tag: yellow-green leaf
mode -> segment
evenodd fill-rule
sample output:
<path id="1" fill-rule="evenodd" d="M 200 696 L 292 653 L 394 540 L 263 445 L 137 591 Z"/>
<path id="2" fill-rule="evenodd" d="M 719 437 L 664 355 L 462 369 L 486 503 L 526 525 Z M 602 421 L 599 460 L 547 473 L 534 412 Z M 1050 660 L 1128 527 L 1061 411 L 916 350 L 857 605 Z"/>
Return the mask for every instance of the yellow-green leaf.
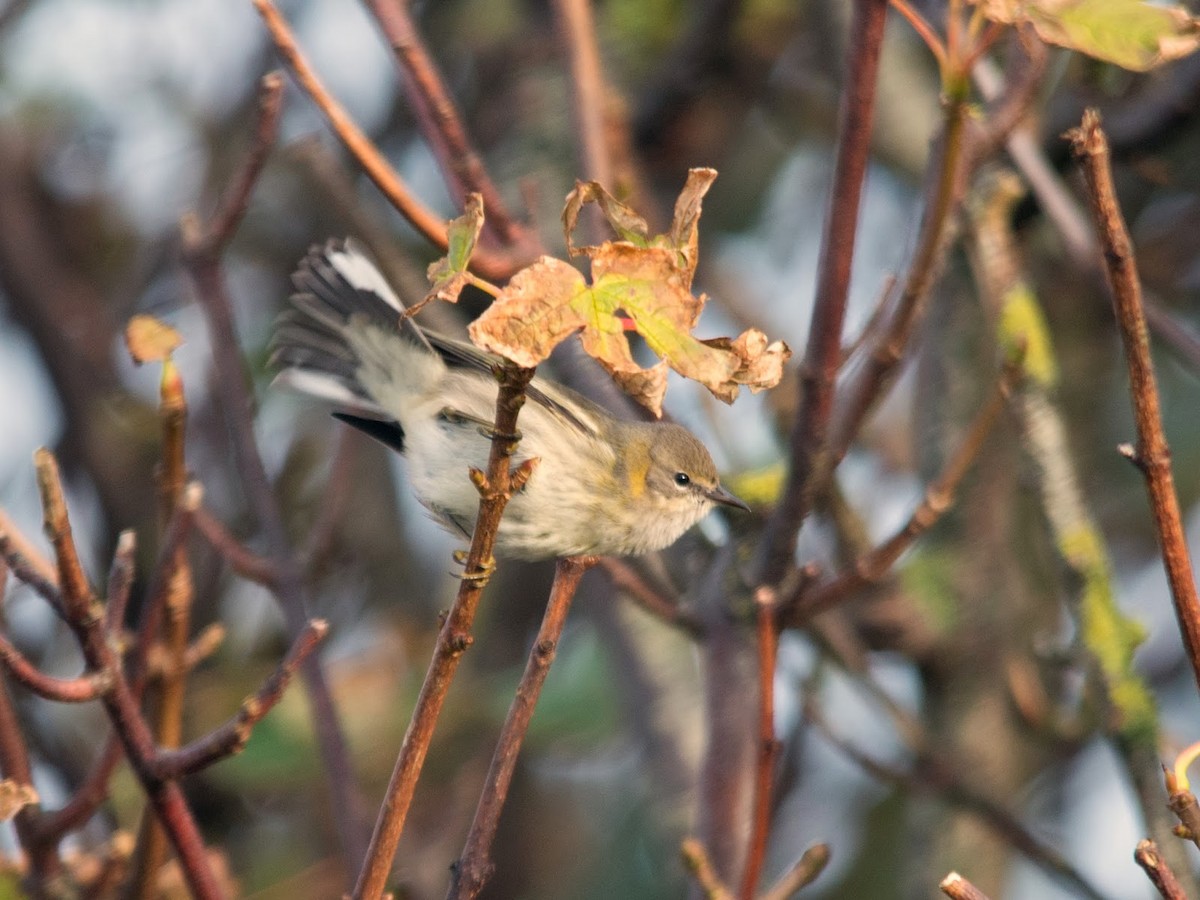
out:
<path id="1" fill-rule="evenodd" d="M 1029 24 L 1045 42 L 1076 50 L 1098 59 L 1135 71 L 1146 71 L 1167 62 L 1190 54 L 1200 46 L 1200 22 L 1183 7 L 1159 5 L 1138 0 L 980 0 L 984 14 L 990 19 L 1007 24 Z"/>
<path id="2" fill-rule="evenodd" d="M 447 255 L 435 261 L 429 267 L 426 274 L 433 288 L 421 305 L 435 298 L 453 303 L 457 301 L 462 290 L 468 281 L 467 269 L 484 222 L 483 201 L 478 192 L 467 195 L 463 215 L 447 223 L 448 250 Z"/>

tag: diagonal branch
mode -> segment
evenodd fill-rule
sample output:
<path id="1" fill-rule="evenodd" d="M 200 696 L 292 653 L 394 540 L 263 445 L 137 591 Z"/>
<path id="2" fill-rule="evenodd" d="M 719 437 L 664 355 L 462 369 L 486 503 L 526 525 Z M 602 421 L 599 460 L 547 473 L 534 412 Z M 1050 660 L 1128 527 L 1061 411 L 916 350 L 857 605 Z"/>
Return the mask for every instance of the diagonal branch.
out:
<path id="1" fill-rule="evenodd" d="M 1125 349 L 1137 432 L 1137 445 L 1130 456 L 1146 478 L 1156 530 L 1180 628 L 1195 678 L 1200 686 L 1200 602 L 1174 485 L 1169 450 L 1163 428 L 1140 285 L 1132 244 L 1118 203 L 1113 183 L 1107 142 L 1096 110 L 1087 110 L 1080 126 L 1067 134 L 1083 169 L 1089 198 L 1100 241 L 1106 273 L 1111 288 L 1115 313 Z"/>
<path id="2" fill-rule="evenodd" d="M 473 900 L 483 888 L 494 867 L 490 857 L 490 848 L 495 836 L 501 811 L 509 789 L 520 749 L 543 684 L 554 659 L 570 605 L 582 576 L 598 561 L 593 557 L 573 557 L 558 559 L 547 608 L 498 740 L 463 851 L 454 867 L 447 900 Z"/>

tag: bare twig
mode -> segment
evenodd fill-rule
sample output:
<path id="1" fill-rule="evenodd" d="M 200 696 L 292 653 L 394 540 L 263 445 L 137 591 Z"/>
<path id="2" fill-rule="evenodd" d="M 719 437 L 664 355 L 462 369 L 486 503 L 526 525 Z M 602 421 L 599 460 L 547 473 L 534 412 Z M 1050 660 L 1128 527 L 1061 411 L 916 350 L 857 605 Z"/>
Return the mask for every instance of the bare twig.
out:
<path id="1" fill-rule="evenodd" d="M 760 896 L 759 900 L 791 900 L 794 894 L 814 881 L 821 873 L 829 862 L 830 852 L 828 845 L 824 843 L 819 843 L 808 848 L 791 868 L 781 876 L 777 882 L 766 892 Z"/>
<path id="2" fill-rule="evenodd" d="M 1155 842 L 1145 838 L 1139 842 L 1135 850 L 1134 859 L 1144 871 L 1164 900 L 1187 900 L 1187 896 L 1174 873 L 1162 857 Z"/>
<path id="3" fill-rule="evenodd" d="M 120 662 L 103 628 L 104 616 L 88 584 L 80 565 L 63 496 L 57 464 L 49 452 L 43 449 L 35 457 L 44 513 L 45 530 L 55 549 L 63 592 L 62 607 L 81 647 L 86 665 L 90 670 L 114 673 L 111 689 L 102 693 L 100 699 L 124 747 L 126 755 L 176 853 L 189 888 L 195 896 L 206 900 L 223 897 L 223 892 L 210 866 L 200 833 L 179 787 L 175 782 L 158 780 L 150 764 L 155 752 L 153 736 L 140 712 L 134 693 L 121 673 Z"/>
<path id="4" fill-rule="evenodd" d="M 196 511 L 194 522 L 198 531 L 215 551 L 228 563 L 235 573 L 249 580 L 270 588 L 276 584 L 278 577 L 277 565 L 274 561 L 256 553 L 241 543 L 215 515 L 206 507 L 202 505 Z"/>
<path id="5" fill-rule="evenodd" d="M 514 773 L 517 757 L 548 671 L 554 659 L 569 608 L 583 574 L 596 563 L 595 557 L 572 557 L 558 560 L 547 608 L 498 740 L 464 848 L 453 870 L 448 899 L 476 898 L 495 867 L 490 858 L 490 848 L 495 836 L 501 811 Z"/>
<path id="6" fill-rule="evenodd" d="M 35 694 L 45 699 L 66 703 L 80 703 L 95 700 L 112 680 L 108 675 L 101 673 L 88 673 L 72 679 L 62 679 L 45 674 L 29 661 L 4 635 L 0 633 L 0 661 L 16 681 Z"/>
<path id="7" fill-rule="evenodd" d="M 612 557 L 603 557 L 597 562 L 611 580 L 614 587 L 628 595 L 630 599 L 649 614 L 669 625 L 677 628 L 693 638 L 702 637 L 704 630 L 703 624 L 691 610 L 664 596 L 648 584 L 626 561 Z"/>
<path id="8" fill-rule="evenodd" d="M 253 728 L 282 698 L 283 694 L 300 665 L 315 649 L 328 632 L 328 623 L 318 618 L 310 621 L 295 641 L 287 655 L 255 694 L 244 701 L 238 713 L 229 722 L 183 748 L 158 752 L 152 763 L 160 778 L 167 779 L 179 777 L 197 772 L 226 757 L 240 752 L 249 740 Z"/>
<path id="9" fill-rule="evenodd" d="M 778 747 L 774 724 L 774 683 L 779 637 L 778 603 L 774 590 L 768 587 L 760 587 L 755 595 L 758 660 L 758 728 L 753 809 L 751 820 L 751 832 L 741 888 L 741 900 L 754 900 L 766 856 L 772 807 L 772 791 Z"/>
<path id="10" fill-rule="evenodd" d="M 120 533 L 108 576 L 106 590 L 105 627 L 111 633 L 118 633 L 123 626 L 125 614 L 133 583 L 135 558 L 137 547 L 136 534 L 131 530 L 126 530 Z"/>
<path id="11" fill-rule="evenodd" d="M 988 896 L 956 872 L 950 872 L 939 885 L 940 890 L 947 896 L 957 900 L 989 900 Z"/>
<path id="12" fill-rule="evenodd" d="M 276 576 L 270 586 L 283 612 L 289 636 L 295 641 L 309 622 L 302 572 L 289 543 L 280 508 L 255 440 L 252 398 L 245 380 L 232 313 L 232 307 L 218 253 L 223 241 L 213 227 L 206 228 L 193 216 L 186 216 L 181 225 L 184 261 L 209 325 L 219 399 L 229 425 L 234 455 L 246 500 L 261 529 Z M 327 682 L 315 655 L 306 660 L 300 669 L 311 708 L 317 742 L 330 785 L 333 813 L 348 868 L 352 871 L 364 856 L 363 831 L 366 810 L 352 773 L 349 754 Z M 274 141 L 274 129 L 261 127 L 272 120 L 272 106 L 260 106 L 260 119 L 245 167 L 256 172 L 267 149 Z M 234 181 L 233 198 L 220 207 L 227 210 L 243 208 L 239 196 L 253 187 L 253 181 L 245 176 Z M 236 220 L 226 216 L 216 224 L 225 229 L 236 227 Z M 268 10 L 279 18 L 273 7 Z"/>
<path id="13" fill-rule="evenodd" d="M 773 511 L 760 546 L 755 578 L 759 583 L 777 586 L 790 566 L 799 529 L 811 506 L 814 486 L 823 475 L 827 462 L 827 434 L 833 406 L 834 381 L 841 362 L 842 331 L 874 108 L 876 78 L 887 6 L 886 0 L 858 0 L 854 5 L 847 79 L 839 110 L 839 142 L 821 246 L 816 296 L 805 357 L 800 372 L 803 402 L 791 432 L 788 475 L 783 496 Z"/>
<path id="14" fill-rule="evenodd" d="M 554 7 L 563 43 L 567 50 L 574 100 L 572 107 L 580 140 L 583 171 L 587 177 L 609 187 L 613 182 L 613 170 L 606 125 L 607 94 L 590 0 L 555 0 Z"/>
<path id="15" fill-rule="evenodd" d="M 487 216 L 484 227 L 495 235 L 503 245 L 525 249 L 531 259 L 536 253 L 537 239 L 525 227 L 513 219 L 469 138 L 460 113 L 411 16 L 408 0 L 366 0 L 406 76 L 402 82 L 419 121 L 422 134 L 431 145 L 440 163 L 445 179 L 455 193 L 458 205 L 462 206 L 468 194 L 475 192 L 482 196 Z"/>
<path id="16" fill-rule="evenodd" d="M 905 524 L 889 539 L 857 560 L 851 569 L 790 599 L 788 617 L 806 620 L 834 606 L 867 587 L 880 581 L 904 552 L 923 534 L 927 532 L 953 504 L 959 486 L 984 443 L 1002 409 L 1016 377 L 1016 369 L 1008 366 L 999 378 L 990 398 L 980 409 L 971 423 L 961 444 L 938 477 L 926 490 L 924 498 Z"/>
<path id="17" fill-rule="evenodd" d="M 309 95 L 325 115 L 335 133 L 392 205 L 428 240 L 443 251 L 447 249 L 448 237 L 445 221 L 417 199 L 411 190 L 378 149 L 353 121 L 345 110 L 326 89 L 302 53 L 289 27 L 277 7 L 269 0 L 254 0 L 254 5 L 264 20 L 279 53 L 302 89 Z M 520 261 L 478 246 L 471 259 L 471 268 L 490 280 L 503 281 L 520 267 Z"/>
<path id="18" fill-rule="evenodd" d="M 1134 459 L 1146 480 L 1162 554 L 1178 620 L 1196 681 L 1200 686 L 1200 603 L 1173 481 L 1169 450 L 1163 429 L 1134 252 L 1115 193 L 1106 141 L 1095 110 L 1085 112 L 1081 126 L 1068 133 L 1075 153 L 1082 165 L 1103 253 L 1103 257 L 1127 359 L 1138 439 Z"/>
<path id="19" fill-rule="evenodd" d="M 479 600 L 495 564 L 492 552 L 502 513 L 509 499 L 511 479 L 510 461 L 517 444 L 517 420 L 533 370 L 506 366 L 500 371 L 496 418 L 486 474 L 472 469 L 472 476 L 481 494 L 479 512 L 465 564 L 462 582 L 454 603 L 442 627 L 403 742 L 353 895 L 356 900 L 376 900 L 381 897 L 443 702 L 463 652 L 473 641 L 471 630 Z"/>
<path id="20" fill-rule="evenodd" d="M 681 855 L 685 865 L 696 881 L 706 900 L 733 900 L 734 896 L 733 892 L 721 882 L 702 843 L 694 838 L 687 838 L 681 844 Z"/>

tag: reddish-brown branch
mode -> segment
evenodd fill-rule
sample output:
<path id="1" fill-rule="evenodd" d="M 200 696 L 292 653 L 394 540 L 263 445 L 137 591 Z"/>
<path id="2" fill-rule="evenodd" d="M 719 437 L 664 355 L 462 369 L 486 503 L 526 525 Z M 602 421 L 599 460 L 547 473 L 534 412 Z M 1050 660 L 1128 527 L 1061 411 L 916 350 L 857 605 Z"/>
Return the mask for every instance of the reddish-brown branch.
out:
<path id="1" fill-rule="evenodd" d="M 253 728 L 282 698 L 284 692 L 301 664 L 317 647 L 327 634 L 329 626 L 323 619 L 313 619 L 293 643 L 290 651 L 256 693 L 244 701 L 238 713 L 226 724 L 178 750 L 161 750 L 151 762 L 159 778 L 173 779 L 197 772 L 226 757 L 240 752 L 249 740 Z"/>
<path id="2" fill-rule="evenodd" d="M 482 591 L 495 565 L 492 552 L 502 513 L 509 499 L 511 478 L 510 461 L 517 444 L 517 417 L 534 370 L 506 367 L 500 371 L 496 414 L 487 472 L 471 472 L 481 496 L 479 512 L 464 567 L 463 579 L 454 603 L 442 627 L 403 742 L 353 895 L 354 900 L 376 900 L 381 897 L 440 711 L 463 652 L 473 641 L 471 630 Z"/>
<path id="3" fill-rule="evenodd" d="M 1187 900 L 1187 895 L 1173 872 L 1162 857 L 1155 841 L 1144 839 L 1138 843 L 1133 857 L 1146 874 L 1164 900 Z"/>
<path id="4" fill-rule="evenodd" d="M 299 85 L 321 109 L 335 133 L 388 200 L 418 232 L 441 250 L 447 250 L 448 236 L 445 222 L 419 200 L 374 144 L 353 121 L 345 110 L 326 89 L 301 51 L 289 27 L 277 7 L 269 0 L 254 0 L 254 5 L 262 17 L 281 56 Z M 471 259 L 471 268 L 486 278 L 496 281 L 503 281 L 512 275 L 522 264 L 520 260 L 477 247 Z"/>
<path id="5" fill-rule="evenodd" d="M 44 674 L 30 661 L 0 632 L 0 661 L 16 681 L 35 694 L 45 699 L 66 703 L 88 702 L 97 699 L 102 691 L 111 683 L 111 677 L 103 673 L 87 674 L 71 679 L 64 679 Z"/>
<path id="6" fill-rule="evenodd" d="M 17 539 L 18 531 L 0 530 L 0 553 L 10 571 L 18 580 L 32 588 L 47 601 L 60 617 L 65 616 L 62 608 L 57 574 L 52 578 L 47 578 L 44 567 L 33 561 L 39 558 L 36 554 L 28 555 L 21 548 L 25 543 L 23 539 Z"/>
<path id="7" fill-rule="evenodd" d="M 703 635 L 704 625 L 692 611 L 665 597 L 649 585 L 628 562 L 614 557 L 599 558 L 598 564 L 609 577 L 614 587 L 626 593 L 633 602 L 654 617 L 694 638 L 699 638 Z"/>
<path id="8" fill-rule="evenodd" d="M 547 608 L 498 740 L 464 848 L 454 869 L 448 899 L 476 898 L 495 867 L 490 858 L 490 850 L 515 769 L 516 761 L 544 682 L 555 656 L 570 605 L 583 574 L 597 562 L 593 556 L 558 559 Z"/>
<path id="9" fill-rule="evenodd" d="M 753 809 L 751 821 L 751 833 L 741 889 L 741 900 L 754 900 L 767 852 L 772 806 L 772 790 L 778 746 L 775 735 L 774 716 L 774 683 L 779 637 L 778 604 L 774 589 L 760 586 L 755 597 L 758 658 L 758 742 L 756 758 Z"/>
<path id="10" fill-rule="evenodd" d="M 101 694 L 100 699 L 125 750 L 126 755 L 175 851 L 189 888 L 194 896 L 208 900 L 223 897 L 223 892 L 210 867 L 201 836 L 178 784 L 157 778 L 150 765 L 155 752 L 154 741 L 129 684 L 122 675 L 120 661 L 103 628 L 104 616 L 79 565 L 56 462 L 44 448 L 35 455 L 39 488 L 42 498 L 46 533 L 55 549 L 63 592 L 62 605 L 82 650 L 86 666 L 93 671 L 114 673 L 112 688 Z"/>
<path id="11" fill-rule="evenodd" d="M 923 499 L 907 521 L 893 536 L 855 561 L 851 569 L 821 584 L 806 587 L 783 604 L 790 624 L 797 624 L 833 607 L 865 588 L 880 581 L 900 557 L 919 537 L 927 532 L 953 505 L 959 485 L 982 448 L 1006 401 L 1017 375 L 1017 368 L 1009 365 L 1000 377 L 988 401 L 981 407 L 968 427 L 964 439 L 935 481 L 927 488 Z"/>
<path id="12" fill-rule="evenodd" d="M 123 757 L 122 745 L 115 733 L 110 733 L 89 771 L 66 804 L 56 811 L 44 813 L 37 821 L 37 832 L 39 839 L 54 845 L 68 832 L 82 827 L 95 813 L 108 797 L 108 784 L 113 772 Z"/>
<path id="13" fill-rule="evenodd" d="M 939 885 L 940 890 L 947 896 L 957 900 L 989 900 L 988 896 L 956 872 L 950 872 Z"/>
<path id="14" fill-rule="evenodd" d="M 276 576 L 270 585 L 283 613 L 289 634 L 295 641 L 308 622 L 302 571 L 292 551 L 277 499 L 256 442 L 252 400 L 243 369 L 229 295 L 218 253 L 222 241 L 216 228 L 233 229 L 238 220 L 227 217 L 206 228 L 193 216 L 186 216 L 181 225 L 184 262 L 208 322 L 219 401 L 228 422 L 233 454 L 247 503 L 259 525 Z M 330 784 L 333 814 L 349 870 L 353 870 L 366 853 L 363 841 L 364 804 L 353 776 L 349 754 L 329 688 L 316 656 L 311 656 L 301 667 L 318 746 Z M 260 120 L 246 162 L 246 175 L 234 180 L 233 198 L 220 205 L 224 210 L 242 209 L 238 196 L 254 187 L 249 175 L 259 170 L 262 158 L 275 139 L 271 107 L 269 103 L 260 110 Z M 283 23 L 276 10 L 265 0 L 259 6 L 268 22 Z"/>
<path id="15" fill-rule="evenodd" d="M 273 147 L 281 114 L 284 84 L 282 72 L 272 71 L 260 80 L 256 129 L 251 148 L 232 185 L 222 196 L 221 203 L 204 236 L 204 245 L 197 252 L 219 255 L 231 239 L 247 210 L 253 190 Z"/>
<path id="16" fill-rule="evenodd" d="M 469 138 L 460 113 L 411 16 L 408 0 L 366 0 L 405 75 L 402 84 L 416 113 L 423 135 L 432 147 L 460 208 L 469 193 L 476 192 L 482 196 L 486 213 L 485 229 L 490 231 L 506 246 L 525 249 L 531 259 L 537 254 L 537 240 L 526 228 L 513 219 Z"/>
<path id="17" fill-rule="evenodd" d="M 14 781 L 19 785 L 32 787 L 32 769 L 28 750 L 14 704 L 8 690 L 7 681 L 0 672 L 0 777 Z M 14 823 L 19 843 L 28 857 L 30 869 L 34 877 L 43 880 L 54 875 L 61 866 L 53 844 L 39 839 L 38 828 L 41 817 L 36 807 L 26 806 L 15 814 Z"/>
<path id="18" fill-rule="evenodd" d="M 572 106 L 579 138 L 583 172 L 587 178 L 609 187 L 613 184 L 612 158 L 609 150 L 606 123 L 608 100 L 590 0 L 555 0 L 554 6 L 562 40 L 567 52 L 574 96 Z"/>
<path id="19" fill-rule="evenodd" d="M 202 505 L 196 511 L 194 519 L 197 530 L 214 550 L 228 563 L 236 574 L 269 588 L 274 586 L 278 578 L 277 566 L 273 560 L 259 555 L 242 544 L 208 508 Z"/>
<path id="20" fill-rule="evenodd" d="M 856 0 L 851 32 L 847 82 L 843 90 L 839 110 L 839 142 L 821 246 L 816 295 L 807 348 L 800 370 L 802 403 L 791 433 L 787 482 L 781 499 L 772 514 L 760 544 L 755 576 L 758 583 L 777 586 L 791 566 L 797 534 L 812 505 L 812 492 L 826 465 L 828 428 L 833 406 L 834 383 L 841 360 L 842 331 L 874 110 L 876 83 L 887 0 Z"/>
<path id="21" fill-rule="evenodd" d="M 1083 168 L 1089 200 L 1097 228 L 1117 320 L 1122 336 L 1129 371 L 1137 434 L 1135 461 L 1146 479 L 1158 538 L 1179 624 L 1195 678 L 1200 686 L 1200 601 L 1174 486 L 1169 451 L 1161 420 L 1160 406 L 1133 247 L 1120 209 L 1112 179 L 1108 147 L 1096 110 L 1087 110 L 1080 127 L 1068 133 L 1073 149 Z"/>

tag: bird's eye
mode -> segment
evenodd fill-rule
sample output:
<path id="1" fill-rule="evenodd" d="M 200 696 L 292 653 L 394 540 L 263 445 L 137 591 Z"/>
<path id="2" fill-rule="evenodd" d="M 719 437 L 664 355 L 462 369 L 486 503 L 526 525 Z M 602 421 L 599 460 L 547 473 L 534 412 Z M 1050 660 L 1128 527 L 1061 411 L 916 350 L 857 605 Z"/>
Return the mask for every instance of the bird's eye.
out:
<path id="1" fill-rule="evenodd" d="M 684 487 L 690 484 L 690 478 L 688 474 L 684 472 L 677 472 L 674 476 L 674 481 L 679 487 Z"/>

